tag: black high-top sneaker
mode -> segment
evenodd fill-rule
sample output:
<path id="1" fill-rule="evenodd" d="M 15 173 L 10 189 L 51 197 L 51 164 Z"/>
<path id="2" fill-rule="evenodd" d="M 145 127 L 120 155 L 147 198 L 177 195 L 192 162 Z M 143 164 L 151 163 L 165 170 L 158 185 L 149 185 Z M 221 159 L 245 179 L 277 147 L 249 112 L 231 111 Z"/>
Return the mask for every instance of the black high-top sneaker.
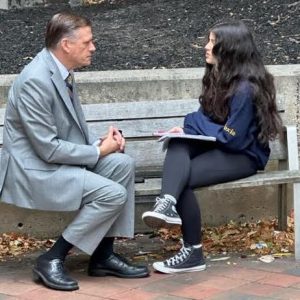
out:
<path id="1" fill-rule="evenodd" d="M 206 266 L 202 250 L 202 245 L 196 246 L 192 246 L 185 243 L 184 244 L 178 253 L 172 257 L 162 262 L 157 262 L 153 263 L 153 268 L 158 271 L 164 273 L 192 272 L 198 271 L 202 271 L 206 269 Z"/>
<path id="2" fill-rule="evenodd" d="M 152 228 L 170 227 L 176 225 L 181 225 L 182 223 L 181 219 L 178 214 L 175 207 L 176 203 L 176 199 L 173 196 L 169 195 L 165 195 L 162 197 L 158 197 L 156 198 L 156 202 L 152 210 L 147 212 L 143 213 L 142 218 L 146 225 L 147 225 Z"/>

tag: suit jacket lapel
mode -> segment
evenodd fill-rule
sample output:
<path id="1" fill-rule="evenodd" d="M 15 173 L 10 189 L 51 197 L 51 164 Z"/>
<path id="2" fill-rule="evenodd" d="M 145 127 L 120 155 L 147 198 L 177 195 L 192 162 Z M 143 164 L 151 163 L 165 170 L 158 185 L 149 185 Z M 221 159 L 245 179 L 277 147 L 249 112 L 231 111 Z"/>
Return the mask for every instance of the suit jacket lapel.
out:
<path id="1" fill-rule="evenodd" d="M 62 79 L 60 74 L 58 73 L 53 73 L 52 77 L 51 77 L 53 82 L 57 89 L 57 90 L 65 104 L 70 113 L 77 124 L 80 128 L 80 124 L 75 111 L 74 107 L 72 103 L 69 95 L 64 82 Z"/>
<path id="2" fill-rule="evenodd" d="M 89 142 L 89 138 L 87 125 L 85 117 L 83 112 L 82 109 L 78 95 L 76 85 L 74 85 L 73 88 L 73 92 L 74 96 L 73 103 L 74 108 L 83 132 L 85 136 L 87 142 Z"/>
<path id="3" fill-rule="evenodd" d="M 42 53 L 46 58 L 48 62 L 49 67 L 52 74 L 51 78 L 56 88 L 72 117 L 80 129 L 82 133 L 86 140 L 87 142 L 88 140 L 88 134 L 86 126 L 84 121 L 80 120 L 79 120 L 77 112 L 75 110 L 77 106 L 78 108 L 79 102 L 79 100 L 77 96 L 76 89 L 74 91 L 74 100 L 76 103 L 74 106 L 72 103 L 64 81 L 58 69 L 49 52 L 45 49 L 44 49 Z"/>

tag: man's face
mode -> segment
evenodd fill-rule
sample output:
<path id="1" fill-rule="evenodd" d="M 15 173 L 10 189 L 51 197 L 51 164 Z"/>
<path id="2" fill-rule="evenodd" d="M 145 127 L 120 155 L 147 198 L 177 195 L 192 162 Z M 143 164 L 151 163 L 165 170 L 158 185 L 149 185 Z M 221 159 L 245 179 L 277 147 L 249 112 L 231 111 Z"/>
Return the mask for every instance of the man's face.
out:
<path id="1" fill-rule="evenodd" d="M 96 49 L 93 41 L 93 37 L 91 27 L 88 26 L 77 29 L 75 32 L 74 37 L 72 37 L 68 38 L 69 50 L 69 60 L 72 66 L 72 69 L 90 65 L 92 56 Z"/>

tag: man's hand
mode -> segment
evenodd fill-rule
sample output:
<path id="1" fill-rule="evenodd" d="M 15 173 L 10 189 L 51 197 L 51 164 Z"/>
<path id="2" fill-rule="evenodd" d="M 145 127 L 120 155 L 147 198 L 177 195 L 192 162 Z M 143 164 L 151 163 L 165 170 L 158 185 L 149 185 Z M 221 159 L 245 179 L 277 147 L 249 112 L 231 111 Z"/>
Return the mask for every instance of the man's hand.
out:
<path id="1" fill-rule="evenodd" d="M 110 125 L 108 133 L 102 141 L 99 147 L 100 151 L 100 155 L 103 156 L 107 155 L 114 152 L 119 151 L 121 148 L 121 146 L 118 141 L 115 137 L 115 129 L 111 126 Z M 122 144 L 122 141 L 119 142 Z"/>
<path id="2" fill-rule="evenodd" d="M 125 139 L 121 133 L 117 128 L 113 128 L 113 133 L 114 131 L 113 136 L 114 138 L 117 142 L 120 148 L 119 147 L 119 152 L 124 152 L 125 146 Z"/>

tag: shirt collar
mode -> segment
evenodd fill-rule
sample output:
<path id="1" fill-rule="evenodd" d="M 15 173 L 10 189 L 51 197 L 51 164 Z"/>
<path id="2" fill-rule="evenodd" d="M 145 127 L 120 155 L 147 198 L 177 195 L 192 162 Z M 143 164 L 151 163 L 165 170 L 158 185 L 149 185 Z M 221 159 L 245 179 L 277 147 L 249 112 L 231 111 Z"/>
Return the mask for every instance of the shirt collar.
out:
<path id="1" fill-rule="evenodd" d="M 69 72 L 67 69 L 58 59 L 50 50 L 49 52 L 57 66 L 61 75 L 64 81 L 68 76 L 70 72 L 71 75 L 74 72 L 72 71 Z"/>

